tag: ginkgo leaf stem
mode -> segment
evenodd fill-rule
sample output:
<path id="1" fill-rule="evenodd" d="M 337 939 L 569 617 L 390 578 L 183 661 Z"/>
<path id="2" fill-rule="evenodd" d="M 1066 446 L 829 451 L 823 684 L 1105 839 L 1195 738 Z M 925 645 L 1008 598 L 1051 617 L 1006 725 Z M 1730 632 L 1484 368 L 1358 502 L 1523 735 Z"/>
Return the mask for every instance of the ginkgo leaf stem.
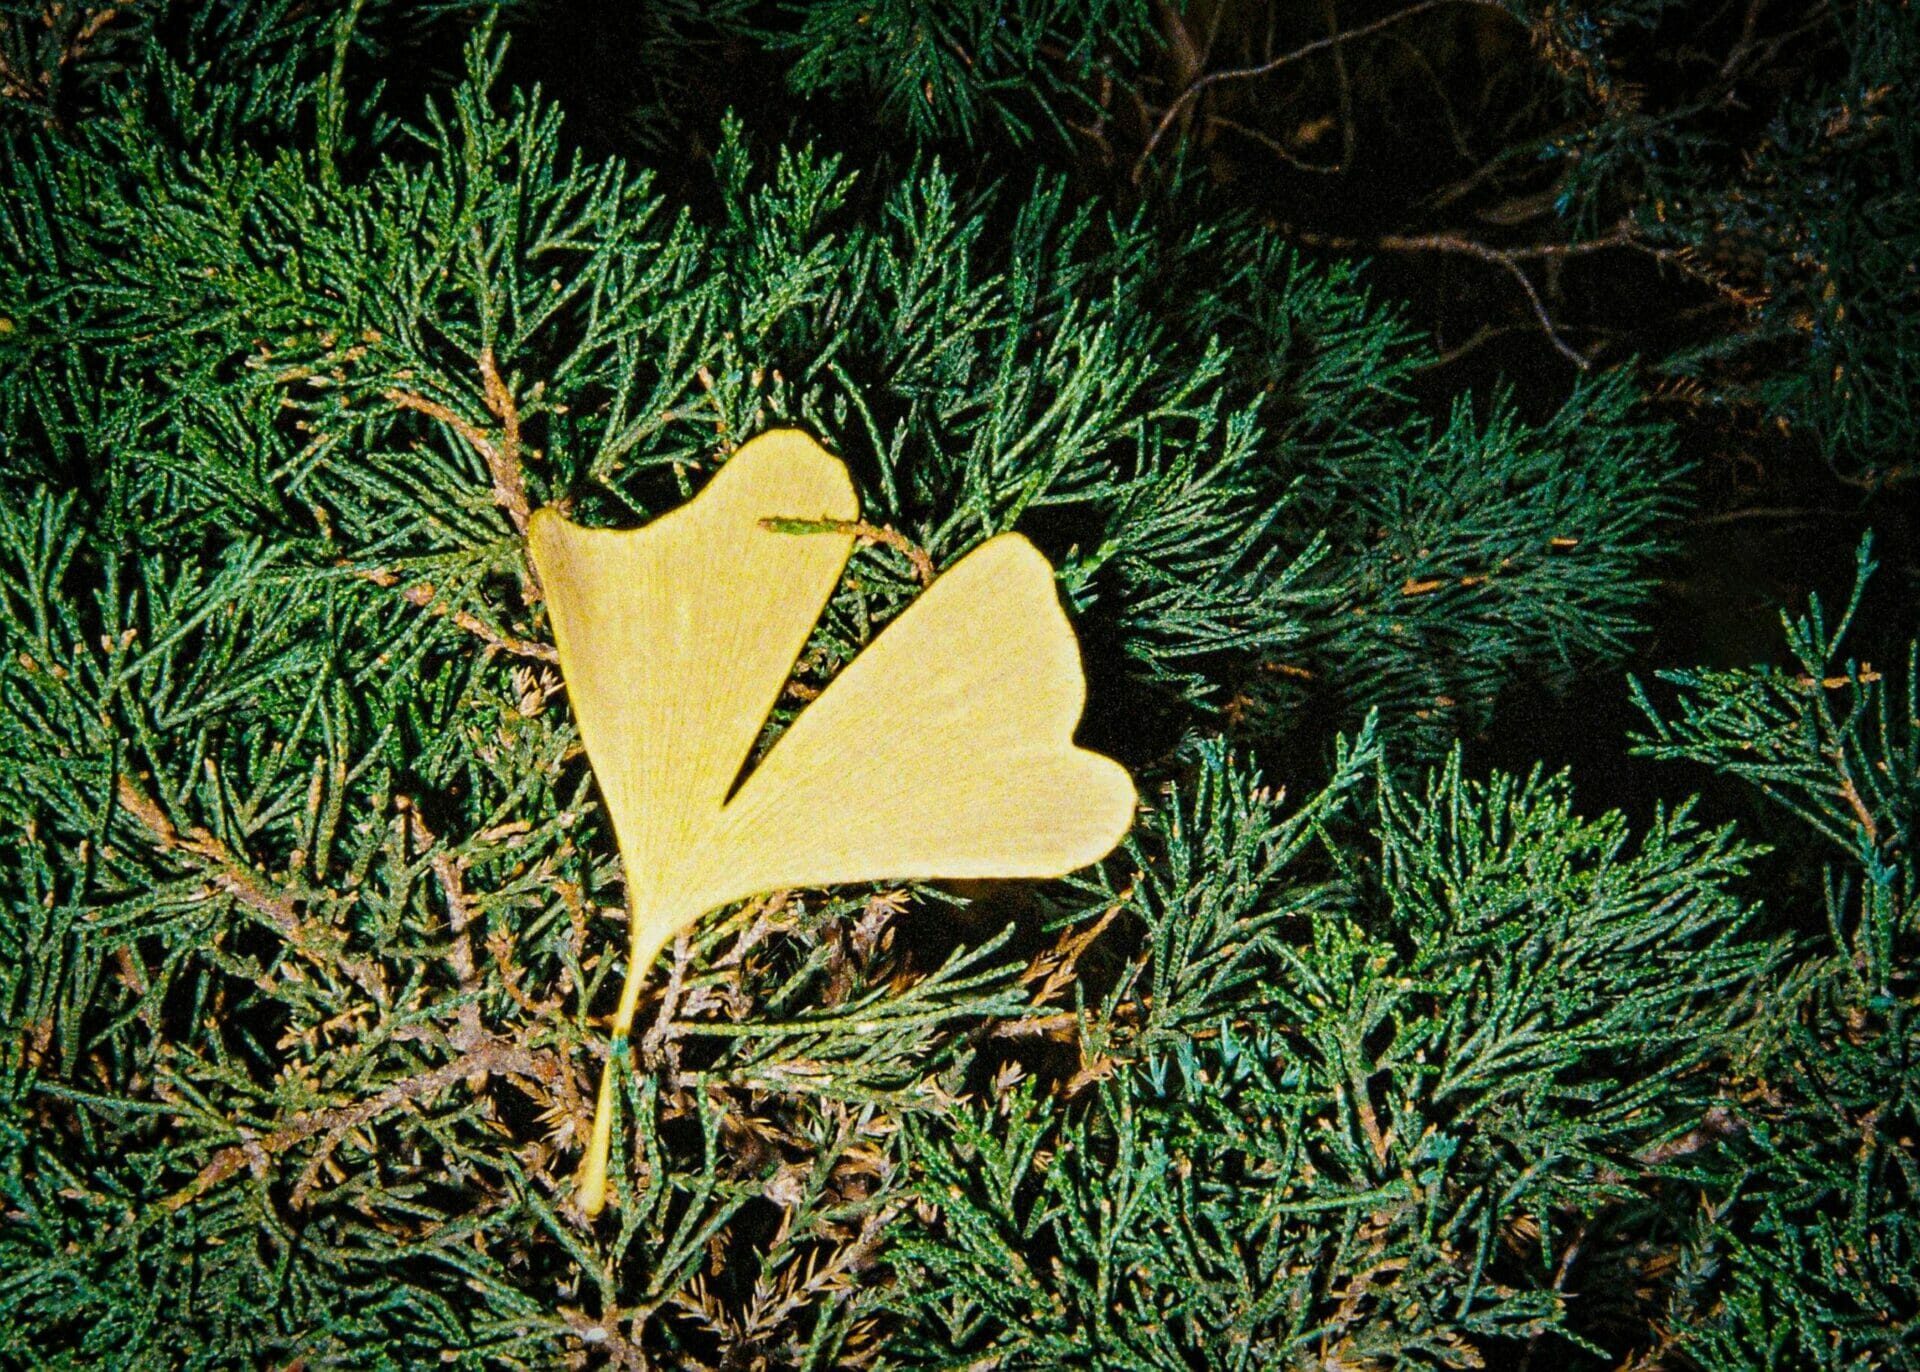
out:
<path id="1" fill-rule="evenodd" d="M 636 912 L 632 919 L 630 953 L 621 997 L 613 1018 L 610 1049 L 602 1071 L 589 1144 L 576 1178 L 576 1201 L 588 1217 L 597 1216 L 605 1205 L 608 1164 L 615 1108 L 615 1066 L 629 1051 L 628 1040 L 646 976 L 673 932 L 673 921 L 643 917 Z"/>

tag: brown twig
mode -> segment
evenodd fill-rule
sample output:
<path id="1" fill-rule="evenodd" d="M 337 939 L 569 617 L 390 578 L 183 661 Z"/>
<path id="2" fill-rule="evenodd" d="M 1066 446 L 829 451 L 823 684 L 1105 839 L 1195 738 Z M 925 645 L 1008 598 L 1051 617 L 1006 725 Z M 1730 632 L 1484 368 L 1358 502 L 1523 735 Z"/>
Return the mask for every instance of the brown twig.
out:
<path id="1" fill-rule="evenodd" d="M 362 988 L 380 1006 L 389 1003 L 384 976 L 378 964 L 346 952 L 340 931 L 302 919 L 298 905 L 306 896 L 271 889 L 257 871 L 211 832 L 197 825 L 182 833 L 131 776 L 122 773 L 115 788 L 119 804 L 146 828 L 156 844 L 164 851 L 188 856 L 207 871 L 212 886 L 266 921 L 294 951 L 321 968 L 336 968 Z"/>
<path id="2" fill-rule="evenodd" d="M 440 402 L 394 387 L 386 391 L 386 397 L 398 406 L 420 412 L 449 426 L 480 454 L 486 462 L 492 482 L 495 503 L 506 511 L 518 532 L 525 535 L 531 514 L 524 482 L 518 409 L 510 389 L 500 376 L 491 346 L 484 348 L 478 360 L 486 408 L 502 424 L 498 436 L 491 435 Z"/>
<path id="3" fill-rule="evenodd" d="M 1556 1264 L 1554 1278 L 1549 1289 L 1558 1296 L 1563 1294 L 1574 1262 L 1583 1249 L 1590 1224 L 1582 1223 L 1576 1229 Z M 1529 1339 L 1523 1358 L 1517 1372 L 1530 1372 L 1537 1352 L 1546 1336 L 1544 1329 L 1535 1332 Z"/>
<path id="4" fill-rule="evenodd" d="M 1342 143 L 1341 170 L 1351 166 L 1355 155 L 1357 138 L 1352 87 L 1343 44 L 1350 38 L 1340 30 L 1334 0 L 1322 0 L 1323 13 L 1332 38 L 1330 56 L 1336 75 L 1341 127 Z"/>
<path id="5" fill-rule="evenodd" d="M 1020 979 L 1024 985 L 1038 980 L 1042 983 L 1034 996 L 1034 1004 L 1043 1005 L 1073 980 L 1077 972 L 1077 961 L 1109 926 L 1126 905 L 1131 893 L 1128 889 L 1090 926 L 1081 932 L 1064 931 L 1054 948 L 1037 957 Z"/>
<path id="6" fill-rule="evenodd" d="M 820 1296 L 832 1296 L 850 1287 L 852 1275 L 869 1267 L 886 1240 L 890 1225 L 903 1207 L 898 1204 L 875 1208 L 864 1217 L 858 1236 L 803 1265 L 790 1266 L 776 1284 L 757 1283 L 751 1303 L 740 1321 L 741 1333 L 747 1341 L 767 1337 Z"/>
<path id="7" fill-rule="evenodd" d="M 691 961 L 691 947 L 687 936 L 683 931 L 674 940 L 672 964 L 661 1002 L 653 1023 L 642 1038 L 641 1047 L 643 1058 L 650 1062 L 655 1061 L 663 1046 L 680 1036 L 672 1019 L 677 1012 L 687 971 Z"/>
<path id="8" fill-rule="evenodd" d="M 393 1083 L 373 1096 L 349 1105 L 311 1112 L 265 1135 L 243 1137 L 242 1142 L 221 1148 L 189 1184 L 160 1202 L 170 1212 L 185 1207 L 248 1164 L 261 1173 L 270 1159 L 318 1135 L 328 1141 L 322 1157 L 345 1136 L 407 1103 L 432 1095 L 465 1078 L 501 1073 L 532 1078 L 551 1083 L 559 1078 L 562 1069 L 555 1055 L 548 1051 L 536 1051 L 509 1040 L 492 1040 L 437 1067 Z M 295 1205 L 302 1203 L 312 1183 L 305 1177 L 293 1196 Z M 317 1160 L 307 1171 L 317 1174 Z"/>
<path id="9" fill-rule="evenodd" d="M 1419 46 L 1399 35 L 1387 35 L 1386 41 L 1396 46 L 1422 73 L 1431 87 L 1455 150 L 1462 161 L 1471 162 L 1475 156 L 1473 148 L 1459 121 L 1459 115 L 1443 81 Z"/>
<path id="10" fill-rule="evenodd" d="M 1604 237 L 1567 244 L 1546 244 L 1515 248 L 1499 248 L 1451 233 L 1415 235 L 1386 234 L 1373 239 L 1358 239 L 1287 228 L 1288 235 L 1305 244 L 1345 251 L 1446 252 L 1476 257 L 1508 272 L 1522 287 L 1538 325 L 1556 350 L 1583 371 L 1591 369 L 1591 361 L 1563 339 L 1530 278 L 1519 264 L 1529 259 L 1562 259 L 1634 244 L 1630 227 L 1624 223 Z"/>
<path id="11" fill-rule="evenodd" d="M 1715 526 L 1753 520 L 1805 521 L 1850 517 L 1850 512 L 1809 507 L 1762 507 L 1756 506 L 1733 509 L 1694 517 L 1690 522 L 1697 526 Z"/>
<path id="12" fill-rule="evenodd" d="M 1376 1159 L 1384 1167 L 1389 1158 L 1391 1147 L 1390 1134 L 1382 1131 L 1367 1088 L 1367 1077 L 1356 1072 L 1349 1076 L 1356 1113 Z"/>
<path id="13" fill-rule="evenodd" d="M 1081 1065 L 1060 1089 L 1061 1099 L 1072 1100 L 1087 1088 L 1110 1076 L 1122 1065 L 1121 1060 L 1113 1056 L 1101 1055 L 1090 1061 L 1086 1060 L 1084 1043 L 1082 1047 Z"/>
<path id="14" fill-rule="evenodd" d="M 451 940 L 448 955 L 463 1001 L 458 1010 L 458 1024 L 448 1039 L 457 1050 L 470 1051 L 487 1040 L 477 996 L 480 984 L 469 929 L 475 913 L 464 887 L 464 862 L 443 846 L 430 858 L 430 867 L 442 889 L 447 908 Z M 432 849 L 438 840 L 407 797 L 395 797 L 396 808 L 400 810 L 403 839 L 409 830 L 416 831 L 423 846 Z M 480 1082 L 469 1081 L 469 1085 L 477 1090 Z"/>
<path id="15" fill-rule="evenodd" d="M 1694 250 L 1689 246 L 1675 248 L 1649 242 L 1629 235 L 1627 245 L 1654 258 L 1663 264 L 1672 266 L 1685 275 L 1711 288 L 1726 302 L 1744 311 L 1751 311 L 1767 302 L 1769 291 L 1763 284 L 1747 288 L 1730 283 L 1721 273 L 1696 263 Z"/>
<path id="16" fill-rule="evenodd" d="M 558 1011 L 563 1003 L 561 999 L 535 1000 L 520 984 L 522 969 L 514 963 L 514 939 L 506 930 L 497 928 L 486 938 L 486 948 L 493 958 L 504 990 L 521 1010 L 532 1016 L 546 1016 Z"/>
<path id="17" fill-rule="evenodd" d="M 492 441 L 485 432 L 445 405 L 412 392 L 391 388 L 385 393 L 387 398 L 403 408 L 411 409 L 424 414 L 449 426 L 487 459 L 491 468 L 495 449 Z"/>
<path id="18" fill-rule="evenodd" d="M 1217 113 L 1207 115 L 1207 124 L 1226 129 L 1261 143 L 1296 170 L 1306 173 L 1332 175 L 1342 173 L 1346 168 L 1340 164 L 1323 164 L 1310 162 L 1298 156 L 1280 140 L 1262 131 Z"/>
<path id="19" fill-rule="evenodd" d="M 1470 173 L 1432 192 L 1419 203 L 1419 209 L 1428 212 L 1440 210 L 1464 198 L 1484 184 L 1494 179 L 1513 162 L 1520 160 L 1528 153 L 1536 153 L 1545 140 L 1574 133 L 1580 126 L 1575 123 L 1565 123 L 1551 128 L 1538 139 L 1508 147 L 1485 161 Z"/>
<path id="20" fill-rule="evenodd" d="M 1878 845 L 1879 828 L 1870 810 L 1846 767 L 1843 756 L 1836 752 L 1833 758 L 1840 770 L 1839 794 L 1847 803 L 1855 819 L 1871 845 Z"/>
<path id="21" fill-rule="evenodd" d="M 1537 322 L 1530 322 L 1501 325 L 1481 325 L 1463 341 L 1436 353 L 1429 359 L 1416 364 L 1417 370 L 1429 370 L 1450 365 L 1498 338 L 1517 332 L 1533 332 L 1537 327 Z"/>
<path id="22" fill-rule="evenodd" d="M 1257 65 L 1211 73 L 1193 79 L 1165 110 L 1152 131 L 1132 170 L 1131 179 L 1137 185 L 1143 177 L 1146 165 L 1172 125 L 1189 105 L 1210 87 L 1227 81 L 1260 77 L 1313 54 L 1364 37 L 1426 11 L 1450 4 L 1468 4 L 1509 12 L 1495 0 L 1420 0 L 1416 4 L 1375 21 L 1313 41 Z"/>
<path id="23" fill-rule="evenodd" d="M 1545 245 L 1516 249 L 1501 249 L 1450 234 L 1436 234 L 1412 236 L 1386 235 L 1378 240 L 1378 246 L 1389 251 L 1443 251 L 1470 255 L 1501 267 L 1519 283 L 1542 331 L 1555 349 L 1582 371 L 1590 370 L 1592 362 L 1562 337 L 1531 279 L 1518 263 L 1524 258 L 1562 258 L 1623 245 L 1628 239 L 1619 231 L 1607 238 L 1566 245 Z"/>
<path id="24" fill-rule="evenodd" d="M 1005 1021 L 993 1026 L 989 1036 L 993 1038 L 1014 1038 L 1040 1036 L 1056 1038 L 1068 1038 L 1080 1022 L 1080 1015 L 1074 1012 L 1061 1012 L 1050 1015 Z"/>
<path id="25" fill-rule="evenodd" d="M 497 631 L 466 610 L 436 602 L 437 590 L 431 583 L 421 582 L 406 587 L 400 592 L 408 602 L 436 616 L 446 618 L 459 627 L 480 638 L 492 648 L 517 656 L 557 665 L 560 659 L 554 646 Z M 355 574 L 380 586 L 393 587 L 400 584 L 400 576 L 383 568 L 359 569 Z"/>
<path id="26" fill-rule="evenodd" d="M 1722 1104 L 1716 1104 L 1708 1109 L 1698 1125 L 1681 1136 L 1648 1147 L 1635 1154 L 1633 1160 L 1647 1166 L 1659 1166 L 1700 1152 L 1723 1139 L 1743 1132 L 1746 1126 L 1730 1108 Z"/>
<path id="27" fill-rule="evenodd" d="M 484 348 L 478 360 L 483 386 L 483 397 L 489 410 L 502 426 L 501 440 L 488 457 L 497 501 L 506 509 L 520 533 L 525 534 L 530 516 L 530 510 L 525 489 L 518 408 L 511 390 L 499 375 L 492 347 Z"/>
<path id="28" fill-rule="evenodd" d="M 889 526 L 877 526 L 861 520 L 791 519 L 775 517 L 759 520 L 761 527 L 775 532 L 796 533 L 836 533 L 851 534 L 859 541 L 868 544 L 883 544 L 897 551 L 910 563 L 923 587 L 931 585 L 937 574 L 930 555 L 904 535 Z"/>
<path id="29" fill-rule="evenodd" d="M 636 1312 L 614 1312 L 596 1321 L 578 1309 L 562 1306 L 558 1311 L 571 1331 L 581 1342 L 604 1352 L 614 1364 L 630 1372 L 650 1372 L 651 1364 L 641 1349 L 620 1332 L 618 1322 L 622 1313 L 631 1314 Z"/>

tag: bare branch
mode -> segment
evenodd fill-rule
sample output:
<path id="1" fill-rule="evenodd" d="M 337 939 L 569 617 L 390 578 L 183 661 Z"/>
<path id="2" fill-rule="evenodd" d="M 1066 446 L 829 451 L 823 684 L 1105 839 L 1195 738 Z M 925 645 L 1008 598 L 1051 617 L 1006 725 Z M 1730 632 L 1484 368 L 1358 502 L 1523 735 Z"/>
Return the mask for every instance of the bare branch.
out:
<path id="1" fill-rule="evenodd" d="M 1507 249 L 1493 246 L 1450 233 L 1415 235 L 1389 234 L 1370 239 L 1357 239 L 1286 228 L 1289 235 L 1302 243 L 1344 251 L 1436 251 L 1472 256 L 1502 268 L 1521 285 L 1538 325 L 1556 350 L 1584 372 L 1592 367 L 1592 361 L 1564 341 L 1535 286 L 1519 263 L 1536 259 L 1563 259 L 1634 244 L 1630 225 L 1624 221 L 1604 237 L 1565 244 L 1545 244 Z"/>
<path id="2" fill-rule="evenodd" d="M 1188 84 L 1163 113 L 1149 137 L 1132 170 L 1132 180 L 1136 185 L 1141 181 L 1147 163 L 1170 128 L 1188 106 L 1210 87 L 1227 81 L 1256 78 L 1319 52 L 1366 36 L 1422 13 L 1445 5 L 1468 4 L 1509 13 L 1497 0 L 1420 0 L 1416 4 L 1375 21 L 1313 41 L 1255 66 L 1219 71 L 1199 77 Z"/>

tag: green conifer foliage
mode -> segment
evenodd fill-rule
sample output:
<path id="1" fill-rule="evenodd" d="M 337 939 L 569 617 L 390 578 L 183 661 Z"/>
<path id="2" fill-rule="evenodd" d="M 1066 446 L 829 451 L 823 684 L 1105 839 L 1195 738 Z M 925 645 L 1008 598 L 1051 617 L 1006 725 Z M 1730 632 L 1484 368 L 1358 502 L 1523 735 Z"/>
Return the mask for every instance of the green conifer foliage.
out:
<path id="1" fill-rule="evenodd" d="M 1536 1338 L 1566 1326 L 1559 1252 L 1650 1183 L 1642 1157 L 1695 1124 L 1713 1087 L 1707 1069 L 1767 955 L 1727 887 L 1749 857 L 1739 842 L 1674 813 L 1634 840 L 1616 816 L 1590 823 L 1572 813 L 1565 778 L 1464 780 L 1456 759 L 1413 790 L 1367 776 L 1378 759 L 1366 734 L 1344 754 L 1329 791 L 1289 808 L 1221 748 L 1202 748 L 1191 796 L 1176 796 L 1132 855 L 1130 885 L 1089 909 L 1118 909 L 1146 925 L 1139 955 L 1100 1004 L 1080 1007 L 1083 1063 L 1065 1090 L 1075 1106 L 1048 1113 L 1025 1088 L 984 1102 L 915 1151 L 924 1232 L 904 1241 L 899 1259 L 911 1322 L 905 1342 L 939 1366 L 981 1357 L 1012 1367 L 1473 1365 L 1488 1339 Z"/>
<path id="2" fill-rule="evenodd" d="M 1912 1366 L 1920 1355 L 1920 1234 L 1915 1221 L 1916 1182 L 1920 1182 L 1920 1104 L 1915 1093 L 1915 988 L 1920 945 L 1912 853 L 1920 796 L 1920 663 L 1911 642 L 1897 673 L 1843 655 L 1843 644 L 1874 566 L 1864 542 L 1852 595 L 1838 621 L 1830 623 L 1817 597 L 1803 617 L 1784 621 L 1791 666 L 1733 672 L 1668 674 L 1679 699 L 1664 711 L 1642 696 L 1654 732 L 1642 744 L 1650 754 L 1702 762 L 1755 784 L 1822 839 L 1825 930 L 1807 937 L 1804 953 L 1738 1061 L 1738 1101 L 1718 1124 L 1732 1139 L 1700 1166 L 1701 1208 L 1686 1259 L 1695 1283 L 1676 1294 L 1675 1323 L 1697 1362 L 1707 1368 Z"/>
<path id="3" fill-rule="evenodd" d="M 541 4 L 8 3 L 0 27 L 0 1362 L 28 1367 L 1322 1367 L 1915 1365 L 1912 828 L 1917 785 L 1914 679 L 1847 663 L 1817 606 L 1789 629 L 1795 668 L 1675 675 L 1642 748 L 1756 782 L 1831 851 L 1818 934 L 1709 800 L 1588 816 L 1564 772 L 1485 773 L 1473 754 L 1516 685 L 1608 683 L 1641 634 L 1689 497 L 1687 465 L 1626 367 L 1593 367 L 1563 391 L 1435 385 L 1435 346 L 1361 266 L 1306 257 L 1264 217 L 1197 184 L 1207 125 L 1175 121 L 1129 194 L 1048 157 L 1131 119 L 1138 149 L 1207 9 L 1118 4 L 667 5 L 639 19 L 625 112 L 525 80 L 520 54 L 563 16 Z M 668 949 L 631 1038 L 609 1047 L 604 1022 L 625 971 L 619 856 L 574 725 L 523 531 L 535 508 L 628 528 L 681 505 L 750 436 L 802 425 L 849 462 L 868 523 L 769 728 L 770 737 L 941 570 L 992 535 L 1018 528 L 1053 558 L 1092 682 L 1086 734 L 1126 761 L 1147 804 L 1123 850 L 1063 882 L 780 891 L 710 915 Z M 623 1098 L 606 1214 L 586 1220 L 571 1185 L 606 1052 Z M 781 86 L 706 101 L 734 68 L 783 72 Z M 1572 43 L 1563 9 L 1520 18 Z M 1876 400 L 1855 429 L 1898 431 Z"/>
<path id="4" fill-rule="evenodd" d="M 877 97 L 882 111 L 922 135 L 1006 133 L 1025 143 L 1041 132 L 1067 137 L 1075 118 L 1097 117 L 1100 105 L 1089 78 L 1113 74 L 1141 58 L 1155 43 L 1152 7 L 1137 0 L 1035 0 L 1015 6 L 972 0 L 946 4 L 901 0 L 870 6 L 831 2 L 823 4 L 790 4 L 766 34 L 775 49 L 794 53 L 788 81 L 797 92 Z"/>

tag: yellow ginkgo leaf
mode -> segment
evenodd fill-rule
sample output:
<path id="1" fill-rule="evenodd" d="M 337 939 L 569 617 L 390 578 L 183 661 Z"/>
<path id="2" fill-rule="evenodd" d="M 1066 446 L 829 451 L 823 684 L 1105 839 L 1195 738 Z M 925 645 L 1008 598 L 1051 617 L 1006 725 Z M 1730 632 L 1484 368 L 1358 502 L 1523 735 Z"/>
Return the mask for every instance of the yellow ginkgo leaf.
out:
<path id="1" fill-rule="evenodd" d="M 735 789 L 735 783 L 851 551 L 858 502 L 844 465 L 803 433 L 777 430 L 744 444 L 694 500 L 637 531 L 586 530 L 542 509 L 528 531 L 571 702 L 620 847 L 628 881 L 631 939 L 627 978 L 612 1026 L 617 1044 L 630 1029 L 644 975 L 666 942 L 710 909 L 777 888 L 883 879 L 1059 876 L 1104 856 L 1127 832 L 1136 802 L 1131 779 L 1116 762 L 1071 744 L 1085 698 L 1078 650 L 1045 558 L 1020 535 L 994 537 L 961 559 L 830 682 Z M 613 1104 L 611 1062 L 603 1078 L 577 1199 L 588 1215 L 603 1207 Z"/>

